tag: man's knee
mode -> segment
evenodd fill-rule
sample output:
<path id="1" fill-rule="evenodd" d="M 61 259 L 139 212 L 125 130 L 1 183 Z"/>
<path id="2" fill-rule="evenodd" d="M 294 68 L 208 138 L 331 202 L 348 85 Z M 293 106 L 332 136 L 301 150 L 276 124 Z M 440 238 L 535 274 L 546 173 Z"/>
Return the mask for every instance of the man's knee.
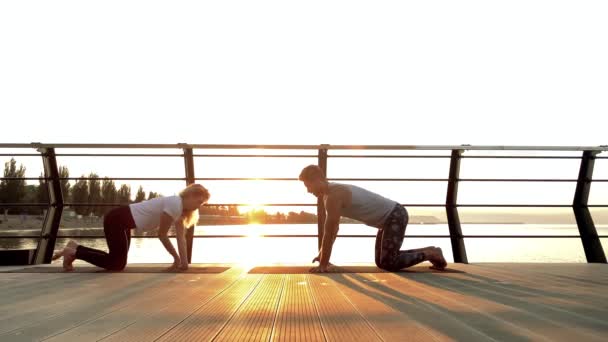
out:
<path id="1" fill-rule="evenodd" d="M 381 268 L 381 269 L 389 271 L 395 271 L 399 270 L 399 269 L 395 262 L 393 258 L 386 257 L 378 259 L 376 262 L 377 267 Z"/>

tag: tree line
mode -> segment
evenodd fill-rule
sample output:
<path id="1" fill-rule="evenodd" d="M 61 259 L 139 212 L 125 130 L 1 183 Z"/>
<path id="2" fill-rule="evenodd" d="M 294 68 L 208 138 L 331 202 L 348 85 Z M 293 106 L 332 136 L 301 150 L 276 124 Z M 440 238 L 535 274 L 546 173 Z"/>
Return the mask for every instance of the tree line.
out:
<path id="1" fill-rule="evenodd" d="M 160 197 L 159 193 L 151 191 L 146 194 L 142 186 L 139 187 L 134 199 L 132 199 L 131 186 L 124 184 L 118 187 L 113 180 L 106 178 L 100 178 L 96 173 L 92 172 L 87 176 L 83 175 L 72 185 L 67 178 L 71 177 L 67 166 L 59 166 L 60 185 L 65 203 L 79 204 L 71 207 L 77 214 L 85 216 L 102 216 L 113 207 L 109 206 L 100 206 L 94 204 L 115 204 L 124 205 L 149 199 Z M 6 178 L 25 178 L 26 168 L 22 165 L 17 166 L 16 159 L 12 158 L 4 166 L 3 178 L 0 182 L 0 208 L 3 203 L 38 203 L 42 204 L 48 202 L 48 187 L 44 175 L 40 175 L 38 185 L 27 185 L 25 179 L 12 180 Z M 40 207 L 8 207 L 3 207 L 5 213 L 12 214 L 26 213 L 31 214 L 40 214 L 44 208 Z"/>

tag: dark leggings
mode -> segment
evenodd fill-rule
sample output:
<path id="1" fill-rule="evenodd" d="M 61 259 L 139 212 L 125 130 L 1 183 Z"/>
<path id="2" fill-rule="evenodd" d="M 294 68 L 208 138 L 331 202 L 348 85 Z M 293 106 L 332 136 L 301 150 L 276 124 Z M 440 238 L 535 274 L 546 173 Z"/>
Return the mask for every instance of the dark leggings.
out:
<path id="1" fill-rule="evenodd" d="M 377 233 L 375 249 L 375 262 L 378 267 L 390 271 L 395 271 L 415 265 L 425 260 L 425 254 L 417 250 L 408 250 L 400 251 L 403 242 L 405 231 L 409 218 L 407 210 L 400 205 L 397 204 L 385 222 L 382 228 Z"/>
<path id="2" fill-rule="evenodd" d="M 99 267 L 114 271 L 119 271 L 124 269 L 126 265 L 128 252 L 130 246 L 131 230 L 135 225 L 129 206 L 123 206 L 112 210 L 104 216 L 104 231 L 109 252 L 107 253 L 103 251 L 79 245 L 76 251 L 76 258 L 80 259 Z"/>

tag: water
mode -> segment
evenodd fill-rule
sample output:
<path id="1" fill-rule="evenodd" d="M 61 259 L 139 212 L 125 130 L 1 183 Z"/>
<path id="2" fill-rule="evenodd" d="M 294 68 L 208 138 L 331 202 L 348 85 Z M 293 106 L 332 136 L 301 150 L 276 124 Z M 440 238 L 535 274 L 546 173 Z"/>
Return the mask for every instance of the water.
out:
<path id="1" fill-rule="evenodd" d="M 247 264 L 288 263 L 309 263 L 317 253 L 317 238 L 296 238 L 292 237 L 264 238 L 259 236 L 268 234 L 297 235 L 317 234 L 317 226 L 313 224 L 303 225 L 255 225 L 197 226 L 194 234 L 208 238 L 196 238 L 194 242 L 193 255 L 193 262 L 202 263 L 243 263 Z M 580 238 L 530 238 L 526 239 L 506 238 L 469 238 L 465 240 L 469 262 L 586 262 Z M 462 225 L 464 235 L 578 235 L 577 226 L 570 224 L 558 225 L 506 224 L 502 225 Z M 374 263 L 374 238 L 363 237 L 351 238 L 341 237 L 336 240 L 332 255 L 332 263 Z M 416 248 L 432 245 L 441 247 L 448 261 L 453 261 L 449 238 L 435 237 L 414 238 L 407 235 L 448 235 L 447 225 L 420 225 L 410 224 L 407 229 L 403 249 Z M 129 254 L 129 263 L 167 263 L 173 261 L 157 238 L 133 238 Z M 347 235 L 374 235 L 378 230 L 364 225 L 353 224 L 341 226 L 339 233 Z M 36 239 L 0 239 L 0 248 L 6 249 L 19 248 L 36 248 Z M 106 250 L 105 239 L 76 239 L 79 243 L 95 248 Z M 599 235 L 608 235 L 608 225 L 597 225 Z M 247 235 L 247 237 L 237 238 L 212 237 L 220 235 Z M 57 249 L 67 242 L 67 238 L 58 238 Z M 601 238 L 605 252 L 608 247 L 608 238 Z M 80 232 L 86 233 L 87 229 L 81 229 Z"/>

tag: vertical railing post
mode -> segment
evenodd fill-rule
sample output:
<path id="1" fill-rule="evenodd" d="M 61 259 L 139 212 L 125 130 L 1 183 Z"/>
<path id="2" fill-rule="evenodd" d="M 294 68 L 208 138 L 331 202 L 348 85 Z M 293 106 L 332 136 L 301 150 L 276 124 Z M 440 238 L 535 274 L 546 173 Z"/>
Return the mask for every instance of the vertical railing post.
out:
<path id="1" fill-rule="evenodd" d="M 188 185 L 195 183 L 195 181 L 193 151 L 192 147 L 186 147 L 182 149 L 184 153 L 185 171 L 186 183 Z M 188 262 L 191 263 L 192 259 L 192 251 L 193 245 L 194 231 L 196 226 L 196 222 L 195 225 L 186 230 L 186 236 L 188 256 Z"/>
<path id="2" fill-rule="evenodd" d="M 41 154 L 43 161 L 43 165 L 48 191 L 48 201 L 47 214 L 44 221 L 40 237 L 34 257 L 34 264 L 50 263 L 54 249 L 61 219 L 64 204 L 55 152 L 54 148 L 39 148 L 38 150 Z"/>
<path id="3" fill-rule="evenodd" d="M 459 263 L 468 263 L 467 255 L 461 228 L 457 204 L 458 185 L 459 177 L 460 165 L 462 150 L 452 150 L 450 164 L 448 186 L 446 200 L 446 210 L 454 262 Z"/>
<path id="4" fill-rule="evenodd" d="M 317 201 L 318 239 L 318 247 L 320 250 L 323 238 L 324 228 L 325 210 L 324 203 L 322 198 L 318 198 Z M 327 158 L 328 152 L 326 144 L 322 144 L 320 149 L 318 151 L 318 165 L 321 169 L 327 178 Z"/>
<path id="5" fill-rule="evenodd" d="M 606 263 L 607 261 L 590 212 L 588 206 L 588 199 L 590 191 L 595 160 L 595 156 L 597 152 L 591 151 L 584 151 L 582 157 L 573 203 L 573 209 L 587 261 L 590 263 Z"/>

